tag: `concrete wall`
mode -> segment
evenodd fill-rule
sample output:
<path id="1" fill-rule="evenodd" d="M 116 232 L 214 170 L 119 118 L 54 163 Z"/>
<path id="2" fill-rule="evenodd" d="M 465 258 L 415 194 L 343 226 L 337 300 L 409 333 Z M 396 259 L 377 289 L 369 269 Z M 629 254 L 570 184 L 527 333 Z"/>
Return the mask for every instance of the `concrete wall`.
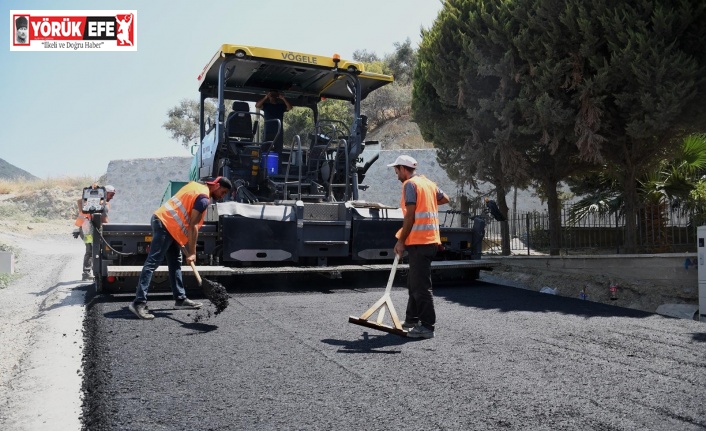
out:
<path id="1" fill-rule="evenodd" d="M 698 270 L 695 254 L 680 253 L 675 254 L 573 256 L 520 256 L 492 257 L 500 260 L 505 267 L 513 272 L 564 277 L 568 284 L 576 277 L 596 278 L 618 280 L 648 289 L 655 289 L 667 296 L 681 297 L 687 299 L 698 299 Z"/>
<path id="2" fill-rule="evenodd" d="M 6 251 L 0 251 L 0 273 L 14 274 L 15 270 L 15 260 L 14 253 Z"/>
<path id="3" fill-rule="evenodd" d="M 418 164 L 417 172 L 431 179 L 454 200 L 460 195 L 464 193 L 473 199 L 479 193 L 471 192 L 469 188 L 462 189 L 453 181 L 448 176 L 445 170 L 438 164 L 436 156 L 437 150 L 433 149 L 425 149 L 413 150 L 408 149 L 404 150 L 384 150 L 380 152 L 379 158 L 369 169 L 362 184 L 370 186 L 367 191 L 361 191 L 359 195 L 360 199 L 372 202 L 379 202 L 387 205 L 398 206 L 401 192 L 401 184 L 397 179 L 393 169 L 386 165 L 394 162 L 397 157 L 403 154 L 411 156 L 417 160 Z M 518 191 L 517 210 L 522 211 L 542 210 L 546 208 L 535 195 L 534 189 Z M 481 185 L 482 194 L 493 189 L 492 184 Z M 507 195 L 508 205 L 512 208 L 513 193 Z M 495 199 L 494 193 L 490 198 Z"/>
<path id="4" fill-rule="evenodd" d="M 170 180 L 175 181 L 188 181 L 189 169 L 192 157 L 170 157 L 168 158 L 155 158 L 120 160 L 113 160 L 108 164 L 106 184 L 113 185 L 116 189 L 116 194 L 111 203 L 111 209 L 109 221 L 113 223 L 127 223 L 148 224 L 152 214 L 159 206 L 164 192 Z"/>

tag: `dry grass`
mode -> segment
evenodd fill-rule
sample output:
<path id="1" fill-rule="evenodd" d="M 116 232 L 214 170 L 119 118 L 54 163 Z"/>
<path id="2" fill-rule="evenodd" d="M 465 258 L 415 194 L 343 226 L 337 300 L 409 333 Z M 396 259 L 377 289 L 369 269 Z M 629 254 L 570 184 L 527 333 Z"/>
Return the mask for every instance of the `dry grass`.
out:
<path id="1" fill-rule="evenodd" d="M 79 176 L 77 177 L 63 177 L 43 179 L 29 180 L 22 179 L 20 180 L 0 179 L 0 195 L 6 194 L 21 195 L 38 191 L 58 188 L 62 190 L 79 190 L 92 184 L 96 179 L 88 176 Z"/>
<path id="2" fill-rule="evenodd" d="M 71 229 L 76 215 L 76 201 L 80 198 L 83 188 L 88 186 L 94 182 L 95 178 L 87 176 L 64 177 L 30 180 L 21 179 L 13 180 L 4 179 L 0 180 L 0 232 L 33 232 L 56 231 L 59 224 L 61 229 L 65 227 Z M 101 177 L 98 181 L 101 185 L 105 178 Z"/>

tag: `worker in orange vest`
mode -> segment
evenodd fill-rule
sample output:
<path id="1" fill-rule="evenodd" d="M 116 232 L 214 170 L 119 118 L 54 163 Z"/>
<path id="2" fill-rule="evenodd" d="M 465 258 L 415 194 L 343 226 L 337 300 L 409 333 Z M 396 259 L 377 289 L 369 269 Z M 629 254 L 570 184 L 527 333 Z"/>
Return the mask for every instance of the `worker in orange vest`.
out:
<path id="1" fill-rule="evenodd" d="M 78 216 L 75 222 L 76 229 L 73 231 L 74 238 L 82 237 L 86 249 L 84 255 L 82 281 L 89 281 L 93 279 L 92 268 L 92 254 L 93 232 L 93 227 L 91 221 L 91 214 L 83 212 L 83 199 L 77 200 L 78 212 Z M 115 188 L 109 184 L 104 187 L 106 194 L 106 204 L 103 212 L 101 215 L 101 223 L 108 223 L 108 215 L 110 208 L 110 201 L 115 195 Z M 98 187 L 97 183 L 90 185 L 94 189 Z"/>
<path id="2" fill-rule="evenodd" d="M 440 244 L 438 205 L 449 203 L 449 198 L 435 183 L 423 176 L 416 173 L 417 161 L 410 156 L 401 155 L 392 163 L 387 166 L 393 167 L 398 178 L 403 183 L 400 207 L 404 215 L 403 226 L 396 234 L 397 242 L 394 247 L 394 252 L 401 257 L 406 249 L 408 254 L 409 268 L 407 286 L 409 295 L 405 319 L 401 327 L 407 331 L 407 336 L 413 338 L 433 338 L 436 320 L 432 291 L 431 264 Z"/>
<path id="3" fill-rule="evenodd" d="M 182 261 L 181 254 L 182 247 L 186 250 L 186 261 L 190 263 L 196 261 L 196 246 L 199 228 L 203 225 L 205 212 L 212 198 L 217 201 L 223 198 L 232 188 L 232 184 L 228 178 L 223 177 L 209 178 L 199 181 L 193 181 L 188 183 L 158 209 L 154 213 L 151 219 L 152 239 L 149 252 L 142 270 L 137 287 L 135 299 L 129 304 L 129 310 L 141 319 L 153 319 L 154 315 L 147 310 L 147 297 L 153 273 L 166 257 L 169 273 L 169 277 L 176 308 L 198 309 L 203 305 L 187 298 L 183 283 L 181 268 Z"/>

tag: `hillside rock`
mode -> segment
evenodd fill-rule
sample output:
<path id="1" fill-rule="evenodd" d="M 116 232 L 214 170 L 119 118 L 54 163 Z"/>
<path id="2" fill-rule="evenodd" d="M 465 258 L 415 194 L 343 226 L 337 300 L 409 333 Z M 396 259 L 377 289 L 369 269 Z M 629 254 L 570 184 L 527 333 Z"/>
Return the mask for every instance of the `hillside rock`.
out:
<path id="1" fill-rule="evenodd" d="M 76 205 L 77 199 L 81 196 L 74 190 L 63 190 L 59 188 L 37 191 L 9 198 L 8 201 L 15 203 L 19 211 L 29 216 L 50 219 L 71 219 L 76 217 Z"/>
<path id="2" fill-rule="evenodd" d="M 409 116 L 404 116 L 388 121 L 367 134 L 366 140 L 376 140 L 380 142 L 383 150 L 427 149 L 434 149 L 433 144 L 424 140 L 421 135 L 420 129 L 416 123 L 412 122 Z"/>
<path id="3" fill-rule="evenodd" d="M 0 159 L 0 179 L 16 179 L 20 178 L 31 179 L 37 179 L 37 177 L 26 171 L 11 164 L 3 159 Z"/>

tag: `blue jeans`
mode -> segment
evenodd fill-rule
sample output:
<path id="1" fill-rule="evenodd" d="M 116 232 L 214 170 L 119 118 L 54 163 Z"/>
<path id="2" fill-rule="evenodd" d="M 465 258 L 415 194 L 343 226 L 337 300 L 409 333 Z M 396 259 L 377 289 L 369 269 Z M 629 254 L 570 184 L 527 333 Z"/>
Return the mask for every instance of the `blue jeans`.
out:
<path id="1" fill-rule="evenodd" d="M 135 303 L 146 303 L 149 288 L 154 272 L 166 257 L 168 268 L 170 285 L 175 299 L 182 299 L 186 298 L 186 294 L 183 283 L 181 267 L 182 262 L 180 246 L 173 238 L 156 216 L 152 215 L 151 221 L 152 233 L 152 240 L 149 252 L 140 276 L 136 292 Z"/>

